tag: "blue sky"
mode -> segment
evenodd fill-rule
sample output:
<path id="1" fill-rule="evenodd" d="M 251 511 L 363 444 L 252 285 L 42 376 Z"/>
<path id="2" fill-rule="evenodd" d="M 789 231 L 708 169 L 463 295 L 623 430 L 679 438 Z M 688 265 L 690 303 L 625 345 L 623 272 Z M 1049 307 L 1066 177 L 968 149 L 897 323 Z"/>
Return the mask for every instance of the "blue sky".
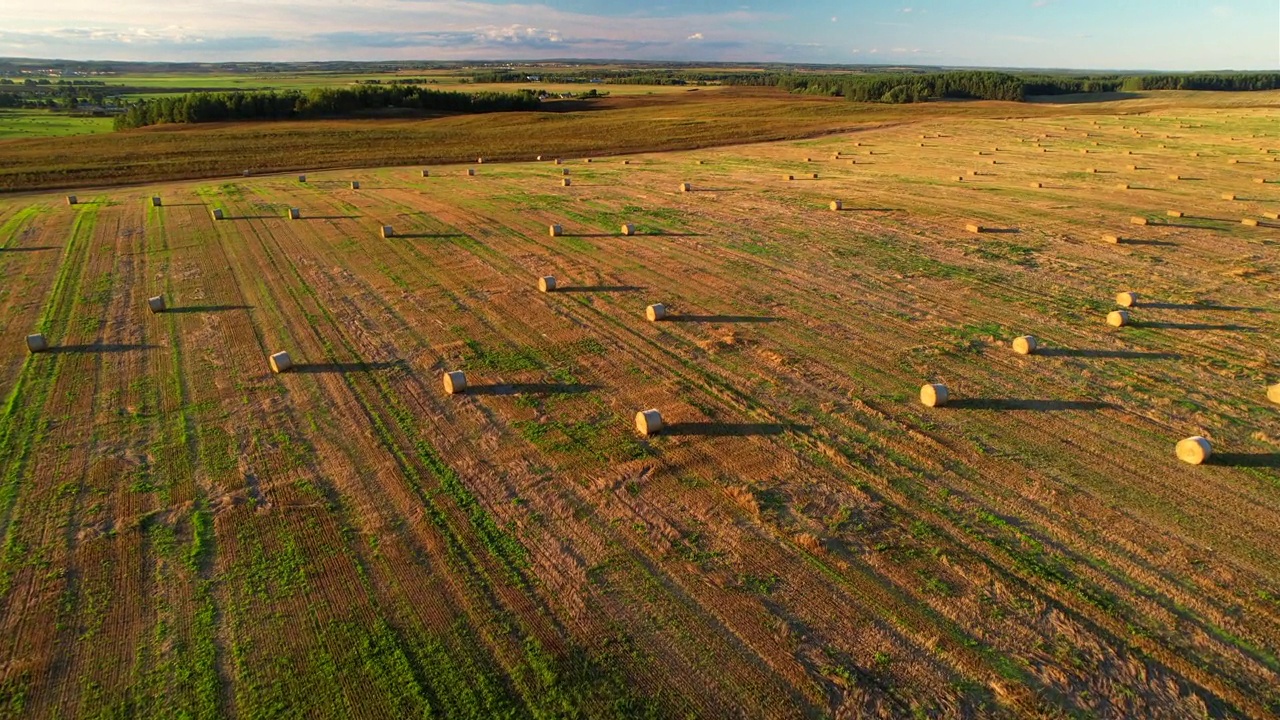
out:
<path id="1" fill-rule="evenodd" d="M 169 61 L 613 58 L 617 59 L 907 64 L 1098 69 L 1280 69 L 1280 0 L 707 0 L 642 2 L 634 0 L 546 0 L 542 2 L 419 0 L 4 0 L 0 15 L 0 56 Z"/>

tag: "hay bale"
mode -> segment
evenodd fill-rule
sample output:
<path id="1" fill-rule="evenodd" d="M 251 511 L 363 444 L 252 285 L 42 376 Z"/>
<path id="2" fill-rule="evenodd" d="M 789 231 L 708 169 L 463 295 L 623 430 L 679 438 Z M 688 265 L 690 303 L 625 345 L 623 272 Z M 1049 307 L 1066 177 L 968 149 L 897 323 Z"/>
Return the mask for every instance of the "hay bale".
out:
<path id="1" fill-rule="evenodd" d="M 968 232 L 977 234 L 983 232 L 983 226 L 976 224 L 966 224 L 964 229 Z"/>
<path id="2" fill-rule="evenodd" d="M 1180 211 L 1174 210 L 1170 210 L 1165 214 L 1169 217 L 1176 218 L 1180 218 L 1184 217 L 1184 213 Z"/>
<path id="3" fill-rule="evenodd" d="M 958 182 L 964 182 L 965 179 L 964 176 L 956 176 L 955 179 Z"/>
<path id="4" fill-rule="evenodd" d="M 556 288 L 556 280 L 554 276 L 544 276 L 539 278 L 538 285 L 539 291 L 544 293 L 553 292 Z"/>
<path id="5" fill-rule="evenodd" d="M 1128 291 L 1117 293 L 1116 298 L 1116 304 L 1121 307 L 1130 308 L 1136 306 L 1139 299 L 1139 295 L 1136 292 Z"/>
<path id="6" fill-rule="evenodd" d="M 1271 402 L 1280 404 L 1280 383 L 1271 385 L 1267 389 L 1267 397 Z"/>
<path id="7" fill-rule="evenodd" d="M 360 182 L 358 181 L 351 181 L 350 185 L 350 189 L 353 190 L 359 190 L 360 188 Z"/>
<path id="8" fill-rule="evenodd" d="M 648 409 L 637 413 L 635 417 L 635 425 L 637 432 L 646 437 L 653 435 L 661 431 L 663 427 L 663 421 L 660 412 L 656 409 Z"/>
<path id="9" fill-rule="evenodd" d="M 476 164 L 483 164 L 485 161 L 483 157 L 478 157 L 476 161 Z"/>
<path id="10" fill-rule="evenodd" d="M 937 407 L 946 405 L 949 399 L 949 392 L 946 386 L 940 383 L 932 383 L 923 385 L 920 390 L 920 399 L 923 405 L 930 407 Z"/>
<path id="11" fill-rule="evenodd" d="M 703 165 L 706 163 L 702 160 L 696 160 L 695 163 L 697 165 Z"/>
<path id="12" fill-rule="evenodd" d="M 1199 465 L 1205 462 L 1212 454 L 1212 447 L 1208 440 L 1201 436 L 1193 436 L 1178 442 L 1175 449 L 1177 458 L 1183 462 L 1194 465 Z"/>
<path id="13" fill-rule="evenodd" d="M 1222 195 L 1222 199 L 1226 201 L 1235 201 L 1236 197 L 1234 194 L 1226 193 Z"/>
<path id="14" fill-rule="evenodd" d="M 42 334 L 36 333 L 27 336 L 26 341 L 28 349 L 31 354 L 42 352 L 48 349 L 48 344 L 45 338 Z"/>
<path id="15" fill-rule="evenodd" d="M 785 182 L 786 181 L 792 181 L 795 179 L 793 175 L 788 174 L 783 176 Z"/>
<path id="16" fill-rule="evenodd" d="M 305 175 L 298 175 L 297 180 L 300 183 L 306 183 L 307 181 L 307 176 Z"/>
<path id="17" fill-rule="evenodd" d="M 467 387 L 467 380 L 464 371 L 448 371 L 443 374 L 443 384 L 445 392 L 450 395 L 461 393 L 465 391 Z"/>
<path id="18" fill-rule="evenodd" d="M 150 310 L 153 314 L 163 312 L 166 308 L 165 301 L 162 296 L 156 296 L 148 299 L 147 303 Z"/>
<path id="19" fill-rule="evenodd" d="M 1022 355 L 1029 355 L 1035 353 L 1038 348 L 1038 341 L 1036 337 L 1028 335 L 1016 337 L 1012 343 L 1012 348 L 1015 353 Z"/>
<path id="20" fill-rule="evenodd" d="M 221 208 L 216 208 L 212 210 L 212 218 L 216 221 L 224 220 L 224 212 Z"/>
<path id="21" fill-rule="evenodd" d="M 1190 155 L 1191 157 L 1196 158 L 1200 157 L 1200 153 L 1198 152 L 1192 152 Z"/>
<path id="22" fill-rule="evenodd" d="M 1174 174 L 1169 176 L 1169 180 L 1177 181 L 1181 180 L 1181 176 L 1177 174 Z"/>
<path id="23" fill-rule="evenodd" d="M 1102 241 L 1109 244 L 1121 244 L 1121 239 L 1118 235 L 1105 234 L 1102 237 Z"/>
<path id="24" fill-rule="evenodd" d="M 296 220 L 300 219 L 300 208 L 290 208 L 288 212 L 288 217 L 292 220 Z"/>
<path id="25" fill-rule="evenodd" d="M 551 237 L 558 237 L 562 235 L 562 226 L 557 224 L 549 225 L 549 233 Z"/>
<path id="26" fill-rule="evenodd" d="M 1272 220 L 1280 220 L 1280 213 L 1272 212 L 1263 212 L 1262 214 L 1264 218 Z"/>
<path id="27" fill-rule="evenodd" d="M 394 237 L 394 231 L 393 226 L 385 225 L 387 226 L 381 226 L 381 238 L 386 239 Z"/>
<path id="28" fill-rule="evenodd" d="M 1092 168 L 1087 168 L 1085 172 L 1090 174 L 1094 174 L 1098 173 L 1098 169 L 1090 167 Z"/>
<path id="29" fill-rule="evenodd" d="M 153 196 L 151 200 L 153 207 L 162 207 L 162 201 L 160 196 Z"/>
<path id="30" fill-rule="evenodd" d="M 1258 227 L 1259 225 L 1258 220 L 1250 218 L 1246 218 L 1241 221 L 1242 225 L 1253 227 Z"/>
<path id="31" fill-rule="evenodd" d="M 842 201 L 838 200 L 833 200 L 829 206 L 831 211 L 841 211 L 843 208 Z"/>
<path id="32" fill-rule="evenodd" d="M 679 191 L 683 193 L 686 192 L 690 192 L 692 188 L 689 183 L 681 183 L 679 186 Z"/>
<path id="33" fill-rule="evenodd" d="M 1144 217 L 1134 216 L 1130 218 L 1130 223 L 1134 225 L 1143 226 L 1148 225 L 1148 220 Z"/>
<path id="34" fill-rule="evenodd" d="M 1254 178 L 1254 183 L 1259 184 L 1266 184 L 1267 180 L 1264 178 Z"/>
<path id="35" fill-rule="evenodd" d="M 1043 184 L 1040 182 L 1034 182 L 1030 184 L 1030 187 L 1035 189 L 1039 189 L 1043 187 Z"/>
<path id="36" fill-rule="evenodd" d="M 621 161 L 623 165 L 630 165 L 631 161 L 627 159 L 625 159 Z"/>
<path id="37" fill-rule="evenodd" d="M 1129 312 L 1121 310 L 1122 311 L 1113 311 L 1108 314 L 1107 319 L 1107 324 L 1113 327 L 1121 327 L 1127 325 L 1130 320 Z"/>
<path id="38" fill-rule="evenodd" d="M 654 322 L 662 320 L 666 317 L 666 309 L 664 305 L 659 303 L 650 305 L 646 309 L 646 316 L 649 321 Z"/>
<path id="39" fill-rule="evenodd" d="M 561 172 L 562 176 L 570 176 L 571 172 L 569 168 L 563 168 Z"/>
<path id="40" fill-rule="evenodd" d="M 1086 149 L 1082 149 L 1080 152 L 1081 154 L 1085 154 L 1086 155 L 1090 154 L 1090 150 Z"/>
<path id="41" fill-rule="evenodd" d="M 70 195 L 66 197 L 66 201 L 69 206 L 73 206 L 78 204 L 78 200 L 77 196 Z"/>
<path id="42" fill-rule="evenodd" d="M 572 179 L 567 177 L 562 179 L 562 187 L 572 187 Z"/>
<path id="43" fill-rule="evenodd" d="M 1122 190 L 1128 190 L 1130 189 L 1130 185 L 1126 183 L 1122 183 L 1117 186 L 1117 189 Z"/>
<path id="44" fill-rule="evenodd" d="M 1134 165 L 1128 165 L 1127 168 L 1130 171 L 1136 171 L 1138 170 L 1138 166 Z"/>
<path id="45" fill-rule="evenodd" d="M 591 158 L 586 158 L 585 157 L 584 162 L 589 164 L 593 162 L 593 159 Z"/>
<path id="46" fill-rule="evenodd" d="M 430 171 L 427 169 L 423 169 L 421 172 L 421 177 L 426 178 L 430 177 Z"/>
<path id="47" fill-rule="evenodd" d="M 476 174 L 476 170 L 473 168 L 468 168 L 466 171 L 467 176 L 474 177 Z"/>
<path id="48" fill-rule="evenodd" d="M 277 374 L 285 372 L 289 370 L 293 367 L 293 363 L 289 354 L 285 350 L 274 354 L 269 357 L 269 362 L 272 372 Z"/>
<path id="49" fill-rule="evenodd" d="M 1227 164 L 1238 164 L 1238 159 L 1229 159 Z"/>
<path id="50" fill-rule="evenodd" d="M 621 227 L 621 234 L 624 236 L 634 236 L 636 233 L 635 225 L 631 224 L 623 224 Z"/>
<path id="51" fill-rule="evenodd" d="M 555 158 L 552 162 L 556 165 L 561 165 L 563 161 L 562 160 L 561 158 Z"/>
<path id="52" fill-rule="evenodd" d="M 543 160 L 543 156 L 541 155 L 539 155 L 535 157 L 536 161 L 541 161 Z"/>

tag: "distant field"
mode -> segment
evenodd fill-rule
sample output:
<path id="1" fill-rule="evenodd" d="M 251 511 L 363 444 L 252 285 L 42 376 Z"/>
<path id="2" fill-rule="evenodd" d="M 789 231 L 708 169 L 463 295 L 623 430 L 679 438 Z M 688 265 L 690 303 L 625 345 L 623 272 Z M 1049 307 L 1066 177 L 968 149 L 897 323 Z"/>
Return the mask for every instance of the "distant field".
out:
<path id="1" fill-rule="evenodd" d="M 111 132 L 112 128 L 112 119 L 108 117 L 94 117 L 83 115 L 70 115 L 39 110 L 18 110 L 0 109 L 0 140 L 57 137 Z"/>
<path id="2" fill-rule="evenodd" d="M 1271 108 L 1196 107 L 1228 97 L 1071 106 L 962 103 L 868 109 L 836 101 L 775 104 L 727 94 L 733 102 L 644 104 L 580 113 L 451 119 L 413 124 L 337 123 L 150 131 L 72 140 L 51 173 L 37 167 L 57 143 L 7 143 L 27 183 L 104 180 L 94 167 L 124 165 L 124 179 L 277 163 L 332 162 L 372 167 L 281 175 L 81 190 L 75 207 L 53 192 L 0 196 L 0 714 L 26 718 L 102 716 L 245 717 L 722 717 L 1271 718 L 1280 712 L 1280 417 L 1265 388 L 1278 380 L 1280 241 L 1280 134 Z M 845 123 L 857 131 L 758 144 L 614 157 L 606 149 L 830 132 Z M 468 152 L 523 161 L 380 168 L 397 141 L 422 158 Z M 1199 468 L 1177 462 L 1173 443 L 1195 433 L 1212 439 L 1217 457 Z M 1103 320 L 1121 289 L 1141 293 L 1129 327 L 1109 328 Z M 631 417 L 643 408 L 661 409 L 668 432 L 641 439 Z M 922 382 L 946 382 L 954 403 L 930 410 L 916 400 Z M 440 390 L 444 370 L 466 370 L 472 392 L 450 397 Z M 1040 337 L 1040 354 L 1017 356 L 1009 347 L 1023 333 Z M 23 337 L 39 330 L 55 350 L 28 356 Z M 289 351 L 297 370 L 274 376 L 266 357 Z M 564 165 L 529 161 L 537 147 L 573 158 Z M 668 305 L 672 319 L 647 323 L 646 304 Z M 159 293 L 173 312 L 149 314 L 145 299 Z M 560 291 L 537 292 L 541 275 L 555 275 Z"/>

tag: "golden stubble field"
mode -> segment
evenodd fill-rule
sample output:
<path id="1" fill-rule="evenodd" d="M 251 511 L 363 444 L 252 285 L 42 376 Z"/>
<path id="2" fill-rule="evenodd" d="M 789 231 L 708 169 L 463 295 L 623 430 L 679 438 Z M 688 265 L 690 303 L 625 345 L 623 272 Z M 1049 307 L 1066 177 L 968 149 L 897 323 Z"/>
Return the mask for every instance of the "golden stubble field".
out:
<path id="1" fill-rule="evenodd" d="M 1277 378 L 1277 258 L 1280 152 L 1267 108 L 1143 108 L 1134 113 L 1011 120 L 942 118 L 820 139 L 693 152 L 506 164 L 392 168 L 106 189 L 0 199 L 0 529 L 0 711 L 19 717 L 144 714 L 264 716 L 936 716 L 1265 717 L 1280 710 L 1280 545 L 1280 423 L 1265 391 Z M 1196 433 L 1212 440 L 1216 457 L 1198 468 L 1177 462 L 1173 443 Z M 1128 328 L 1105 325 L 1119 290 L 1141 294 Z M 635 411 L 660 408 L 668 431 L 647 440 L 634 434 Z M 922 382 L 946 382 L 953 403 L 930 410 L 915 397 Z M 440 374 L 465 369 L 470 391 L 446 396 Z M 1014 355 L 1009 342 L 1026 333 L 1041 339 L 1040 354 Z M 298 367 L 274 376 L 266 357 L 286 349 Z M 53 350 L 28 356 L 24 336 L 44 332 Z M 666 304 L 668 321 L 646 322 L 645 305 Z M 160 293 L 170 311 L 152 316 L 145 299 Z M 557 292 L 537 292 L 541 275 L 557 277 Z"/>

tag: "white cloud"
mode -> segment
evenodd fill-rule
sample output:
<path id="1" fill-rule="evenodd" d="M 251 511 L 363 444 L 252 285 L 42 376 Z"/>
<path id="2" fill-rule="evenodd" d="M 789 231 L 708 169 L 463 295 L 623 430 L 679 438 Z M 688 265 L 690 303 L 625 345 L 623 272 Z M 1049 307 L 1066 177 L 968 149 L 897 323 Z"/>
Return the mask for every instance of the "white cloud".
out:
<path id="1" fill-rule="evenodd" d="M 704 35 L 700 32 L 688 36 L 686 39 L 691 41 L 700 40 L 704 40 Z"/>

